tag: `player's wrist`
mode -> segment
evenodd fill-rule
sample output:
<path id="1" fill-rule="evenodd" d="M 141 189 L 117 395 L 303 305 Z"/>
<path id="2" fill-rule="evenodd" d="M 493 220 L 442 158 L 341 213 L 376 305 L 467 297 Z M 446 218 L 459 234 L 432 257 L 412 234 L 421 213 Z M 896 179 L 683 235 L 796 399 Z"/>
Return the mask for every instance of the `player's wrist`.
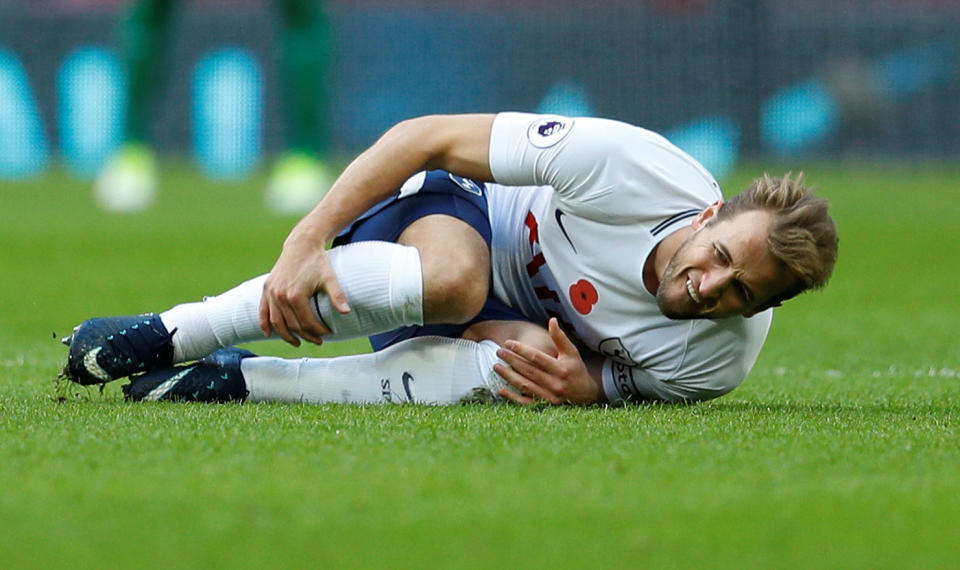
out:
<path id="1" fill-rule="evenodd" d="M 324 249 L 326 245 L 334 236 L 335 232 L 325 230 L 322 226 L 314 224 L 306 224 L 302 223 L 297 225 L 285 239 L 282 247 L 284 251 L 303 249 L 312 249 L 317 248 Z"/>

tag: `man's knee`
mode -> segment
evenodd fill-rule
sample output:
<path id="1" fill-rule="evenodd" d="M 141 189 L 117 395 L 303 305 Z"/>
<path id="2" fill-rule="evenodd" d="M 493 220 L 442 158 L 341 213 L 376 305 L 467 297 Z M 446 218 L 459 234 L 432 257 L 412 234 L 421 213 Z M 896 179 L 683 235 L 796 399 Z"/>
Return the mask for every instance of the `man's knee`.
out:
<path id="1" fill-rule="evenodd" d="M 407 228 L 400 237 L 400 243 L 417 247 L 420 253 L 423 273 L 423 305 L 425 322 L 458 324 L 467 322 L 479 313 L 486 301 L 490 285 L 490 257 L 487 244 L 477 231 L 465 222 L 447 215 L 432 215 L 419 220 Z"/>
<path id="2" fill-rule="evenodd" d="M 439 267 L 424 270 L 424 319 L 428 322 L 459 324 L 467 322 L 476 316 L 483 307 L 489 292 L 489 264 L 477 259 L 464 257 L 456 260 L 451 259 Z"/>

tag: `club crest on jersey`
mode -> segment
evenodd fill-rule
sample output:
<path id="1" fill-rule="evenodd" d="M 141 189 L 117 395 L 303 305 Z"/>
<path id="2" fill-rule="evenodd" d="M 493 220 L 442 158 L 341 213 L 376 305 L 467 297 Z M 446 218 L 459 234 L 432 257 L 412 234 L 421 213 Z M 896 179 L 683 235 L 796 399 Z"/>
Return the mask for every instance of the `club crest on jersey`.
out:
<path id="1" fill-rule="evenodd" d="M 539 148 L 547 148 L 553 146 L 564 138 L 569 132 L 573 126 L 574 120 L 570 118 L 557 116 L 553 116 L 543 118 L 531 124 L 527 131 L 528 138 L 532 145 Z"/>

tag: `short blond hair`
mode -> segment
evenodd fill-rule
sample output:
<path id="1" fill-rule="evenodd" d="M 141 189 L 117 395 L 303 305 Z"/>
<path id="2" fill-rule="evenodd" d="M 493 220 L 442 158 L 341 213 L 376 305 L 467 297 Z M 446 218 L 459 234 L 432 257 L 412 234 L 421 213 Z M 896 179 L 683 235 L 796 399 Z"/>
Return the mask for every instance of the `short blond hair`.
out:
<path id="1" fill-rule="evenodd" d="M 717 220 L 729 219 L 740 213 L 752 210 L 768 211 L 775 216 L 767 240 L 770 252 L 796 276 L 795 285 L 779 295 L 772 301 L 779 303 L 810 289 L 818 289 L 824 287 L 832 274 L 837 258 L 839 238 L 835 222 L 828 213 L 829 202 L 815 195 L 812 189 L 806 186 L 803 173 L 793 176 L 788 172 L 783 178 L 773 178 L 766 174 L 754 181 L 748 189 L 727 201 L 717 214 Z"/>

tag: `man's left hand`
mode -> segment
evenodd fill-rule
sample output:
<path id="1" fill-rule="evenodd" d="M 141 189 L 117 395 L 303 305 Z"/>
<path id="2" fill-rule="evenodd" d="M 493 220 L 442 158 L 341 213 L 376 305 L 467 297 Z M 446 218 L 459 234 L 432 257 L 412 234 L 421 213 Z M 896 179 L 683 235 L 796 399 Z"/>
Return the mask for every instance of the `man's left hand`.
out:
<path id="1" fill-rule="evenodd" d="M 599 384 L 591 375 L 577 348 L 561 329 L 556 318 L 551 318 L 548 327 L 548 332 L 558 350 L 558 355 L 554 357 L 529 345 L 513 340 L 505 341 L 498 354 L 510 367 L 498 363 L 494 367 L 494 371 L 517 390 L 502 389 L 499 394 L 507 400 L 520 404 L 527 405 L 540 401 L 547 401 L 553 404 L 571 404 L 586 405 L 601 402 L 602 394 Z"/>

